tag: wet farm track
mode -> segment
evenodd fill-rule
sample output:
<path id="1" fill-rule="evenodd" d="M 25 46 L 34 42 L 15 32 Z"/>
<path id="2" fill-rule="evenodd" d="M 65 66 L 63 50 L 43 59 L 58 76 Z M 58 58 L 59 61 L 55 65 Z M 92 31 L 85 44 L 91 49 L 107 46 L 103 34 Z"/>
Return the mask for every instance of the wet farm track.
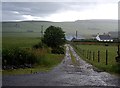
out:
<path id="1" fill-rule="evenodd" d="M 81 59 L 74 50 L 71 45 L 67 44 L 66 45 L 66 53 L 65 57 L 61 63 L 57 66 L 53 68 L 54 69 L 48 72 L 41 72 L 34 74 L 17 75 L 11 76 L 6 76 L 8 75 L 3 76 L 2 81 L 3 86 L 105 86 L 120 87 L 119 83 L 120 79 L 119 77 L 112 75 L 106 72 L 98 72 L 93 69 L 93 66 Z M 71 51 L 75 58 L 77 63 L 76 65 L 73 64 L 71 58 L 70 51 Z"/>

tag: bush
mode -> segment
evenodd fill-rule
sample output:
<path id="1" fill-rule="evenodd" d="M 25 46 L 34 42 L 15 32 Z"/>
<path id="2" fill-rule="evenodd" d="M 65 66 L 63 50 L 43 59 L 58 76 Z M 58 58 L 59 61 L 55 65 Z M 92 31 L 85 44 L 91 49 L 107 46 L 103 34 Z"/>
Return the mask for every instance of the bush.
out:
<path id="1" fill-rule="evenodd" d="M 65 52 L 64 53 L 64 48 L 62 47 L 56 47 L 58 48 L 53 48 L 51 52 L 54 54 L 64 54 Z"/>
<path id="2" fill-rule="evenodd" d="M 2 56 L 2 65 L 4 70 L 5 68 L 11 66 L 12 69 L 14 67 L 19 68 L 21 66 L 28 66 L 29 64 L 29 66 L 34 64 L 37 63 L 37 59 L 35 55 L 31 52 L 29 52 L 25 50 L 19 48 L 16 48 L 12 49 L 3 49 Z"/>
<path id="3" fill-rule="evenodd" d="M 53 26 L 49 26 L 51 27 L 48 27 L 44 33 L 44 37 L 42 39 L 43 44 L 44 43 L 49 47 L 54 48 L 59 47 L 65 44 L 66 39 L 65 38 L 65 32 L 61 29 L 63 28 Z"/>
<path id="4" fill-rule="evenodd" d="M 32 47 L 34 48 L 35 48 L 35 49 L 47 47 L 47 45 L 43 44 L 45 43 L 40 42 Z"/>

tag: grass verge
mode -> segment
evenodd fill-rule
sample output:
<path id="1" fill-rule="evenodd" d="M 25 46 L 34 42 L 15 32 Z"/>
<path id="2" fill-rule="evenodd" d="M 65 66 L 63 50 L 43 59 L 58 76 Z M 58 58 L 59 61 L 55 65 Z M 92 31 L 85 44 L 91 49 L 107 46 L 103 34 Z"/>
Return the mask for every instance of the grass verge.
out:
<path id="1" fill-rule="evenodd" d="M 77 63 L 76 59 L 73 54 L 71 50 L 70 51 L 71 58 L 73 65 L 77 65 Z M 70 47 L 69 46 L 69 48 L 70 48 Z"/>
<path id="2" fill-rule="evenodd" d="M 2 73 L 4 75 L 12 75 L 25 74 L 32 74 L 38 72 L 46 72 L 50 70 L 52 68 L 48 67 L 40 66 L 36 66 L 33 68 L 20 69 L 22 68 L 18 69 L 10 70 L 3 70 Z"/>
<path id="3" fill-rule="evenodd" d="M 119 69 L 120 64 L 116 63 L 115 58 L 115 57 L 117 54 L 116 53 L 117 47 L 115 46 L 110 46 L 96 45 L 75 45 L 73 46 L 75 50 L 81 58 L 82 58 L 89 63 L 96 67 L 102 71 L 104 71 L 114 74 L 119 75 L 120 73 L 120 67 Z M 92 53 L 94 50 L 95 53 L 94 59 L 93 61 L 93 57 L 91 53 L 91 59 L 87 59 L 87 51 L 88 49 L 91 50 Z M 108 65 L 105 64 L 105 52 L 106 48 L 108 51 Z M 98 64 L 98 57 L 97 53 L 98 49 L 100 52 L 100 61 Z M 81 50 L 84 50 L 84 55 L 82 54 Z"/>
<path id="4" fill-rule="evenodd" d="M 33 68 L 29 68 L 21 69 L 23 68 L 18 69 L 8 70 L 3 70 L 2 73 L 4 75 L 12 75 L 25 74 L 31 74 L 39 72 L 47 72 L 54 68 L 56 66 L 63 60 L 64 56 L 65 55 L 59 55 L 51 54 L 47 54 L 41 61 L 38 65 L 34 65 L 34 67 Z"/>

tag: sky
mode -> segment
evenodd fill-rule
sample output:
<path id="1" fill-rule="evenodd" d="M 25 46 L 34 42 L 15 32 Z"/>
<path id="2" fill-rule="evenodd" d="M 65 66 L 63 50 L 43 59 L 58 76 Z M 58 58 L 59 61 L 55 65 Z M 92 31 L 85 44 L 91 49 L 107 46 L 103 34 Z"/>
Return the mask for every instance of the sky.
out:
<path id="1" fill-rule="evenodd" d="M 15 21 L 30 20 L 34 20 L 51 21 L 55 22 L 72 21 L 80 20 L 97 19 L 118 19 L 118 1 L 120 0 L 83 0 L 79 1 L 69 2 L 2 2 L 2 21 Z"/>

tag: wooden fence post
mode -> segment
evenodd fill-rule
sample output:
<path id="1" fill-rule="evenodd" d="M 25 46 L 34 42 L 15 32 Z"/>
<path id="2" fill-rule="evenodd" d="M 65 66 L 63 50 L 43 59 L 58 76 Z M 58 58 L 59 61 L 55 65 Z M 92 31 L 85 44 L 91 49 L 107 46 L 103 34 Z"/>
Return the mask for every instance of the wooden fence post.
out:
<path id="1" fill-rule="evenodd" d="M 106 50 L 106 66 L 108 63 L 108 50 Z"/>
<path id="2" fill-rule="evenodd" d="M 90 53 L 89 60 L 91 60 L 91 50 Z"/>
<path id="3" fill-rule="evenodd" d="M 89 49 L 88 51 L 88 60 L 89 58 Z"/>
<path id="4" fill-rule="evenodd" d="M 83 54 L 83 49 L 82 51 L 82 56 Z"/>
<path id="5" fill-rule="evenodd" d="M 87 51 L 87 60 L 88 58 L 88 49 Z"/>
<path id="6" fill-rule="evenodd" d="M 100 62 L 100 51 L 98 49 L 98 62 Z"/>
<path id="7" fill-rule="evenodd" d="M 93 50 L 93 62 L 95 57 L 95 52 Z"/>

